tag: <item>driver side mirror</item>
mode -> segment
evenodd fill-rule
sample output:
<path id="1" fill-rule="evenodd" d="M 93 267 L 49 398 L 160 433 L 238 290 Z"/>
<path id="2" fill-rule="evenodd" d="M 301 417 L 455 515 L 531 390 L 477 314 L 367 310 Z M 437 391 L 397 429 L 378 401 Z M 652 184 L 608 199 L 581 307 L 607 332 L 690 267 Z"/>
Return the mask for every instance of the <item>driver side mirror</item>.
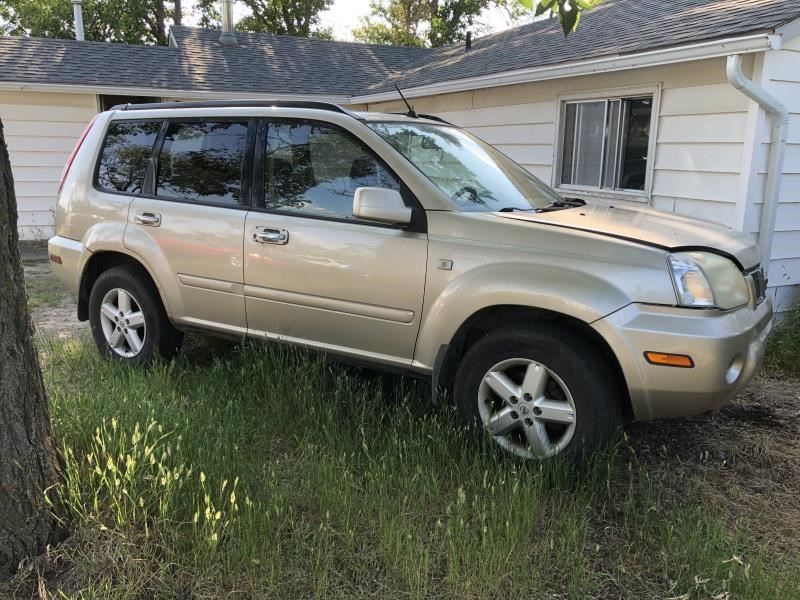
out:
<path id="1" fill-rule="evenodd" d="M 368 187 L 358 187 L 355 192 L 353 203 L 353 217 L 385 224 L 406 225 L 411 222 L 412 214 L 412 209 L 406 206 L 399 191 L 384 188 Z"/>

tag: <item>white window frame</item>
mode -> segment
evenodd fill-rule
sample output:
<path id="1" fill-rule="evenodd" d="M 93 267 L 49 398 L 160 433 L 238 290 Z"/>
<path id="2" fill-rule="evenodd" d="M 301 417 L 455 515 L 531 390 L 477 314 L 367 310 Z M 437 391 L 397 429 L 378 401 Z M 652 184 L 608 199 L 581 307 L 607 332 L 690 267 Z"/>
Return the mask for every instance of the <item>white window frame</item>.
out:
<path id="1" fill-rule="evenodd" d="M 562 195 L 588 199 L 611 200 L 629 200 L 649 204 L 652 196 L 653 177 L 656 154 L 662 84 L 645 86 L 607 89 L 562 94 L 558 95 L 555 127 L 556 139 L 554 145 L 552 187 Z M 568 184 L 561 184 L 566 105 L 573 102 L 600 101 L 642 97 L 652 96 L 652 107 L 644 190 L 605 189 L 597 187 Z"/>

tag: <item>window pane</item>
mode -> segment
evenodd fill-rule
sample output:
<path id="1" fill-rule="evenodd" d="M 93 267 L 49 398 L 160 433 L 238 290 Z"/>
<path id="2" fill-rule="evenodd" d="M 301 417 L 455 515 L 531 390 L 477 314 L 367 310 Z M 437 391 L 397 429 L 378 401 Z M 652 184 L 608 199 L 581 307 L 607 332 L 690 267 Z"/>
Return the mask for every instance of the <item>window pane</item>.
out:
<path id="1" fill-rule="evenodd" d="M 170 124 L 159 159 L 157 190 L 158 196 L 195 200 L 199 202 L 236 204 L 240 202 L 242 161 L 244 153 L 247 128 L 247 122 L 175 122 Z"/>
<path id="2" fill-rule="evenodd" d="M 565 117 L 561 174 L 561 183 L 565 184 L 569 184 L 573 183 L 573 155 L 575 148 L 575 135 L 578 104 L 567 104 L 565 107 Z"/>
<path id="3" fill-rule="evenodd" d="M 620 160 L 619 153 L 621 109 L 622 105 L 622 100 L 611 100 L 608 104 L 607 133 L 604 170 L 603 187 L 612 189 L 617 187 L 617 169 Z"/>
<path id="4" fill-rule="evenodd" d="M 622 150 L 623 151 L 619 187 L 623 189 L 644 190 L 646 177 L 647 164 L 652 106 L 652 99 L 632 99 L 624 101 L 625 123 Z"/>
<path id="5" fill-rule="evenodd" d="M 600 175 L 602 168 L 604 131 L 606 104 L 604 100 L 599 102 L 581 102 L 573 104 L 567 104 L 566 116 L 567 120 L 564 130 L 564 152 L 562 160 L 561 182 L 576 185 L 583 185 L 593 187 L 600 187 Z"/>
<path id="6" fill-rule="evenodd" d="M 338 218 L 353 219 L 352 208 L 355 191 L 360 187 L 379 187 L 400 190 L 398 182 L 362 145 L 340 130 L 322 125 L 299 123 L 269 123 L 265 156 L 265 208 L 278 209 Z"/>
<path id="7" fill-rule="evenodd" d="M 97 179 L 98 186 L 105 190 L 134 193 L 140 192 L 144 178 L 148 160 L 151 154 L 152 148 L 161 126 L 161 122 L 114 122 L 109 127 L 100 162 Z"/>
<path id="8" fill-rule="evenodd" d="M 591 102 L 578 105 L 576 142 L 577 146 L 573 183 L 586 186 L 599 186 L 600 182 L 601 164 L 603 151 L 604 133 L 605 102 Z"/>

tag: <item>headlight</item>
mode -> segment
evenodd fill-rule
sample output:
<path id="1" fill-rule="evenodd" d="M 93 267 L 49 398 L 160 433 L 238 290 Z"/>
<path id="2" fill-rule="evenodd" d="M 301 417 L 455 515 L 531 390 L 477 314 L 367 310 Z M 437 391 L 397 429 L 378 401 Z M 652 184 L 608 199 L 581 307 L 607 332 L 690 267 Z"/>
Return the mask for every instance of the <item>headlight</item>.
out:
<path id="1" fill-rule="evenodd" d="M 669 263 L 680 305 L 690 307 L 714 307 L 724 310 L 736 308 L 747 303 L 749 299 L 749 292 L 743 274 L 731 260 L 710 252 L 684 252 L 669 255 Z"/>

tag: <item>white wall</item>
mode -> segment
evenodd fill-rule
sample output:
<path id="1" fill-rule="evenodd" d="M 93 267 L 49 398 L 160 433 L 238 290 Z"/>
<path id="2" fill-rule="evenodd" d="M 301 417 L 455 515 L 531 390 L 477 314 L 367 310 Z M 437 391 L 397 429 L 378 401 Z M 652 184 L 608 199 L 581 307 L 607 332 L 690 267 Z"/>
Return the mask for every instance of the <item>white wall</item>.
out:
<path id="1" fill-rule="evenodd" d="M 45 239 L 53 234 L 53 213 L 60 174 L 73 147 L 88 123 L 97 111 L 96 95 L 30 92 L 0 92 L 0 118 L 3 124 L 14 178 L 18 209 L 19 231 L 21 239 Z"/>
<path id="2" fill-rule="evenodd" d="M 755 80 L 789 109 L 791 116 L 780 194 L 769 272 L 771 292 L 778 310 L 784 310 L 800 300 L 800 38 L 784 41 L 782 50 L 769 52 L 765 54 L 757 69 Z M 743 216 L 743 230 L 756 234 L 759 230 L 759 221 L 763 202 L 770 145 L 772 120 L 768 120 L 763 110 L 759 110 L 755 103 L 751 103 L 751 109 L 758 116 L 753 120 L 753 152 L 751 160 L 747 190 L 747 206 Z"/>

